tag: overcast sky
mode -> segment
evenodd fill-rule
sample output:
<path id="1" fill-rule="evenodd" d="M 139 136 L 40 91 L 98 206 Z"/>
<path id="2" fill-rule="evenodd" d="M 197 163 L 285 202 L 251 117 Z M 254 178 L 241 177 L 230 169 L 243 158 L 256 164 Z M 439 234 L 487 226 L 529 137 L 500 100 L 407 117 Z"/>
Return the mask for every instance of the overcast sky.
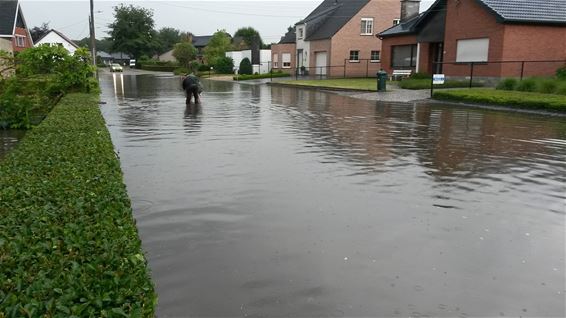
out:
<path id="1" fill-rule="evenodd" d="M 129 1 L 119 1 L 95 0 L 95 19 L 97 38 L 107 37 L 107 25 L 113 21 L 113 8 L 121 3 L 138 5 L 153 10 L 156 29 L 164 27 L 172 27 L 184 31 L 189 31 L 196 35 L 210 35 L 219 29 L 224 29 L 232 34 L 240 27 L 251 26 L 258 30 L 265 43 L 278 42 L 288 27 L 308 15 L 323 0 L 296 0 L 292 1 L 262 0 L 248 1 L 232 0 L 216 1 L 212 0 L 200 1 L 186 0 L 182 1 L 160 0 L 147 1 L 143 0 Z M 50 27 L 63 33 L 72 39 L 81 39 L 88 36 L 89 0 L 59 0 L 55 1 L 47 0 L 20 0 L 27 23 L 29 27 L 39 26 L 44 22 L 49 22 Z M 421 10 L 426 9 L 434 0 L 423 0 Z"/>

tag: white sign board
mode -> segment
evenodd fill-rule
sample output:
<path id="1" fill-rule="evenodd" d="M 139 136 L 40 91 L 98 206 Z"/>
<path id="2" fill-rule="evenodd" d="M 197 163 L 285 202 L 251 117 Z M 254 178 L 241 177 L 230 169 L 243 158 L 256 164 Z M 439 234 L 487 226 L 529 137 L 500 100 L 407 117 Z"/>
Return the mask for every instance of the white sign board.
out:
<path id="1" fill-rule="evenodd" d="M 433 77 L 433 84 L 436 85 L 440 85 L 445 83 L 445 75 L 443 74 L 434 74 Z"/>

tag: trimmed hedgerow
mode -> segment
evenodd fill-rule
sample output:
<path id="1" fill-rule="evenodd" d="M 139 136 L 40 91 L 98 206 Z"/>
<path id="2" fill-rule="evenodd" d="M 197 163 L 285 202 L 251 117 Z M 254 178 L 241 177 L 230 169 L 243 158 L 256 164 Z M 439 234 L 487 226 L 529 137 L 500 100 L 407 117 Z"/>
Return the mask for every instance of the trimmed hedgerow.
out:
<path id="1" fill-rule="evenodd" d="M 243 75 L 235 76 L 234 75 L 233 80 L 239 81 L 246 80 L 258 79 L 271 78 L 288 77 L 291 75 L 287 73 L 283 73 L 281 70 L 277 72 L 263 74 Z"/>
<path id="2" fill-rule="evenodd" d="M 0 162 L 0 317 L 153 317 L 156 303 L 156 297 L 137 232 L 119 163 L 99 109 L 97 95 L 69 94 L 54 108 L 46 120 L 27 134 L 19 146 Z"/>
<path id="3" fill-rule="evenodd" d="M 467 102 L 492 105 L 496 105 L 520 108 L 539 109 L 562 112 L 566 112 L 566 96 L 528 92 L 510 91 L 487 89 L 468 89 L 466 90 L 439 90 L 434 92 L 434 98 L 436 99 L 463 102 Z"/>

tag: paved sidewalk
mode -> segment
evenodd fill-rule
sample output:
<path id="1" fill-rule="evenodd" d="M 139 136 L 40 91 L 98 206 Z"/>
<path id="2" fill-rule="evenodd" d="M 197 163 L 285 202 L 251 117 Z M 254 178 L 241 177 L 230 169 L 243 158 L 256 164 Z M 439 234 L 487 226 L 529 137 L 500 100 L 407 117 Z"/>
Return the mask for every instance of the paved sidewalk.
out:
<path id="1" fill-rule="evenodd" d="M 388 87 L 388 90 L 385 92 L 367 92 L 345 91 L 334 92 L 341 95 L 349 96 L 355 98 L 367 100 L 383 101 L 394 102 L 409 102 L 430 99 L 430 90 L 412 90 L 402 89 L 395 87 Z"/>

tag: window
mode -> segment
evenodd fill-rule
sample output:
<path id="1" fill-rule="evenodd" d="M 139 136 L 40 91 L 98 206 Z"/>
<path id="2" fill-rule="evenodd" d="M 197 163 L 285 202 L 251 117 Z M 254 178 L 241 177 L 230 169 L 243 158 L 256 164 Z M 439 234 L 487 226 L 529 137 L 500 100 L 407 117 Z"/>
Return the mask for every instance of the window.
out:
<path id="1" fill-rule="evenodd" d="M 26 37 L 22 36 L 20 36 L 16 35 L 16 46 L 19 47 L 25 47 Z"/>
<path id="2" fill-rule="evenodd" d="M 379 62 L 380 60 L 380 51 L 372 50 L 371 52 L 371 56 L 370 58 L 371 62 Z"/>
<path id="3" fill-rule="evenodd" d="M 357 50 L 351 50 L 350 52 L 350 56 L 349 61 L 352 62 L 359 62 L 359 51 Z"/>
<path id="4" fill-rule="evenodd" d="M 282 67 L 285 68 L 291 68 L 291 54 L 289 53 L 282 53 Z"/>
<path id="5" fill-rule="evenodd" d="M 301 28 L 298 28 L 297 31 L 297 35 L 299 40 L 303 39 L 304 37 L 304 30 L 301 26 Z"/>
<path id="6" fill-rule="evenodd" d="M 361 21 L 361 35 L 373 35 L 373 18 L 362 18 Z"/>
<path id="7" fill-rule="evenodd" d="M 489 44 L 489 38 L 483 38 L 479 39 L 459 40 L 457 42 L 457 53 L 456 62 L 487 62 L 488 58 Z"/>
<path id="8" fill-rule="evenodd" d="M 405 45 L 401 46 L 392 46 L 392 53 L 391 66 L 395 68 L 411 68 L 416 66 L 416 61 L 417 45 Z"/>
<path id="9" fill-rule="evenodd" d="M 278 65 L 278 54 L 273 54 L 273 58 L 272 60 L 273 64 L 272 68 L 279 68 Z"/>
<path id="10" fill-rule="evenodd" d="M 400 19 L 394 19 L 393 21 L 393 25 L 397 25 L 400 24 Z"/>

